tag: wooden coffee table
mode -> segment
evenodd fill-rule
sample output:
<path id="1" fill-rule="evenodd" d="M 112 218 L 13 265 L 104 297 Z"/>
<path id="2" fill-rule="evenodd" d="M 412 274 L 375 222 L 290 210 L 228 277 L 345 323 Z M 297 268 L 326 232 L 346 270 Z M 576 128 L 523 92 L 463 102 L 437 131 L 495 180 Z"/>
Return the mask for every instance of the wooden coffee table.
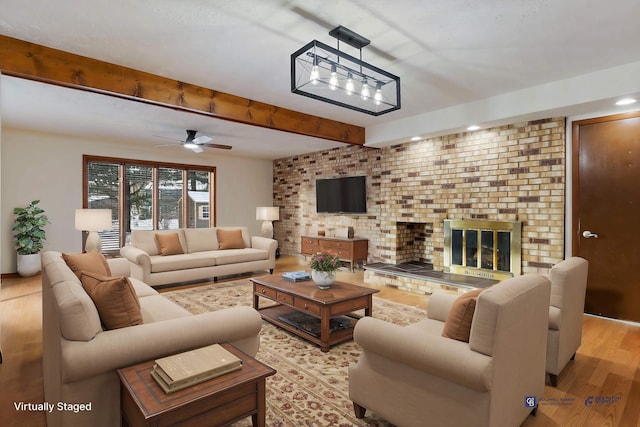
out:
<path id="1" fill-rule="evenodd" d="M 353 338 L 353 327 L 359 317 L 352 314 L 354 311 L 364 309 L 364 316 L 371 316 L 372 310 L 373 294 L 379 292 L 378 290 L 337 281 L 328 290 L 321 290 L 311 281 L 293 282 L 283 279 L 281 275 L 273 275 L 264 277 L 252 278 L 254 299 L 253 307 L 259 311 L 263 319 L 320 346 L 323 352 L 328 352 L 331 346 Z M 293 312 L 306 313 L 320 320 L 320 332 L 317 336 L 282 320 L 281 317 L 289 315 Z M 330 331 L 330 318 L 345 315 L 352 319 L 351 327 Z M 280 303 L 260 308 L 259 306 L 260 297 Z"/>
<path id="2" fill-rule="evenodd" d="M 132 427 L 170 425 L 174 426 L 191 425 L 224 426 L 250 416 L 254 427 L 265 425 L 265 378 L 275 374 L 275 370 L 251 357 L 229 344 L 221 345 L 240 358 L 244 364 L 241 369 L 169 394 L 165 393 L 150 375 L 154 360 L 117 370 L 121 385 L 121 401 L 122 425 Z"/>

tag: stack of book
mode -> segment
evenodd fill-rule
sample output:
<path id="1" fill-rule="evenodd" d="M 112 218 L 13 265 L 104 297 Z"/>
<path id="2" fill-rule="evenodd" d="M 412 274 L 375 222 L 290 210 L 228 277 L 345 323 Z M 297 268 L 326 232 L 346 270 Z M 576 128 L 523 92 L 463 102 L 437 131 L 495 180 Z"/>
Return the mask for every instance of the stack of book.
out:
<path id="1" fill-rule="evenodd" d="M 242 361 L 219 344 L 209 346 L 155 360 L 155 364 L 151 371 L 151 375 L 166 393 L 171 393 L 216 377 L 242 368 Z"/>
<path id="2" fill-rule="evenodd" d="M 308 272 L 304 271 L 296 271 L 294 272 L 286 272 L 282 274 L 283 279 L 295 282 L 310 280 L 310 276 Z"/>

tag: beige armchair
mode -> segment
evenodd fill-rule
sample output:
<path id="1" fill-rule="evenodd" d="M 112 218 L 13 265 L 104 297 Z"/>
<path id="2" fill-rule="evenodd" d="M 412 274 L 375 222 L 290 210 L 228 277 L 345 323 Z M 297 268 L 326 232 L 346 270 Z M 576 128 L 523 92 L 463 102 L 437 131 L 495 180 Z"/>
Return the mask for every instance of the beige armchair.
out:
<path id="1" fill-rule="evenodd" d="M 588 262 L 584 259 L 577 257 L 572 257 L 556 265 L 551 269 L 549 277 L 551 284 L 551 297 L 549 311 L 549 327 L 547 345 L 546 372 L 549 374 L 551 386 L 557 386 L 557 377 L 570 360 L 574 359 L 577 350 L 581 343 L 582 327 L 588 269 Z"/>
<path id="2" fill-rule="evenodd" d="M 478 297 L 468 342 L 442 337 L 443 327 L 456 296 L 444 293 L 434 293 L 429 300 L 428 318 L 415 324 L 403 327 L 369 317 L 361 318 L 355 326 L 354 339 L 363 349 L 357 364 L 349 368 L 349 392 L 357 417 L 364 418 L 367 408 L 393 424 L 405 427 L 430 425 L 437 426 L 516 426 L 521 424 L 533 410 L 526 403 L 543 396 L 545 381 L 545 351 L 547 335 L 550 286 L 548 279 L 538 275 L 525 275 L 509 279 L 484 290 Z"/>

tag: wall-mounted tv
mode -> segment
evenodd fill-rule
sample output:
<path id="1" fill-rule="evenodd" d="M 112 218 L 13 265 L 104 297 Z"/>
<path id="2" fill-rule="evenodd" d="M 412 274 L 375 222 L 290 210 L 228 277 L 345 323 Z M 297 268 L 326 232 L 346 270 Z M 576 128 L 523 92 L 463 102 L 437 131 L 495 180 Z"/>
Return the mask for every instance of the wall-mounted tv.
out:
<path id="1" fill-rule="evenodd" d="M 324 213 L 361 214 L 366 212 L 366 176 L 352 176 L 327 179 L 316 179 L 316 191 L 317 213 Z"/>

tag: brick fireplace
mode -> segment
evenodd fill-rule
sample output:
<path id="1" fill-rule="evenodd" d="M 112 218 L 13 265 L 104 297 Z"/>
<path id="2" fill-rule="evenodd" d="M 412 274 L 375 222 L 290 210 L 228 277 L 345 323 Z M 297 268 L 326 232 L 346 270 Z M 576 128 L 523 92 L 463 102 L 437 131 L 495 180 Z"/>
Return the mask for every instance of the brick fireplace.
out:
<path id="1" fill-rule="evenodd" d="M 479 131 L 449 135 L 377 149 L 358 146 L 348 146 L 276 160 L 273 171 L 273 206 L 280 206 L 281 220 L 275 223 L 275 235 L 283 254 L 300 255 L 301 236 L 323 232 L 329 237 L 335 229 L 352 226 L 356 236 L 369 239 L 368 263 L 402 263 L 412 259 L 431 264 L 434 271 L 445 272 L 444 220 L 461 218 L 485 221 L 521 222 L 521 272 L 546 274 L 552 266 L 564 258 L 565 152 L 565 118 L 551 118 L 542 120 L 512 124 Z M 366 175 L 367 197 L 367 213 L 360 215 L 330 215 L 317 213 L 315 202 L 315 179 L 351 175 Z M 365 271 L 365 282 L 385 284 L 420 293 L 429 292 L 432 286 L 410 280 L 376 276 Z"/>

